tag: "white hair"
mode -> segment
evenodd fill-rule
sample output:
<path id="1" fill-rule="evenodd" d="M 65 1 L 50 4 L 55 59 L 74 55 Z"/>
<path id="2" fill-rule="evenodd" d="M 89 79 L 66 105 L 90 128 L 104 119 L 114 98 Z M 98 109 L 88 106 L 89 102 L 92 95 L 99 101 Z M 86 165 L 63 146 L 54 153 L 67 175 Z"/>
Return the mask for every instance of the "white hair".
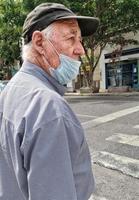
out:
<path id="1" fill-rule="evenodd" d="M 30 50 L 31 52 L 32 45 L 32 41 L 28 42 L 30 43 L 25 44 L 24 42 L 24 38 L 22 38 L 22 50 L 21 55 L 23 60 L 26 60 L 28 57 Z M 51 39 L 51 38 L 53 34 L 53 30 L 54 24 L 53 23 L 51 24 L 43 30 L 41 31 L 44 32 L 45 36 L 49 39 Z"/>

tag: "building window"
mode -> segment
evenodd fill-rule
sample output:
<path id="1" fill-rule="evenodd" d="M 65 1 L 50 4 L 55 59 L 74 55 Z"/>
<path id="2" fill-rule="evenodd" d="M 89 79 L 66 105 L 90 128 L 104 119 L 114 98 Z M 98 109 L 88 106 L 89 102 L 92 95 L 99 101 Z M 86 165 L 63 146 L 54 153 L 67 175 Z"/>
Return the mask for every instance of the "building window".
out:
<path id="1" fill-rule="evenodd" d="M 112 87 L 129 86 L 132 88 L 139 87 L 138 75 L 138 71 L 137 60 L 125 60 L 127 61 L 123 61 L 112 64 L 113 63 L 107 63 L 106 66 L 106 88 Z"/>

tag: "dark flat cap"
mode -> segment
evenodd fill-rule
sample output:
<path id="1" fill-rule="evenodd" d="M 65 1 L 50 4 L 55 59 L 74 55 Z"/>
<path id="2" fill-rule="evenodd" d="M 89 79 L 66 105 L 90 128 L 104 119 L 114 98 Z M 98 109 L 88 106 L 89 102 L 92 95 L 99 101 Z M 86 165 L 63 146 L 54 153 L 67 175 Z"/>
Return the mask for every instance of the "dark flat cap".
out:
<path id="1" fill-rule="evenodd" d="M 69 9 L 64 6 L 65 5 L 54 3 L 43 3 L 38 6 L 32 11 L 28 14 L 23 26 L 23 30 L 22 35 L 25 40 L 25 44 L 26 43 L 30 42 L 32 37 L 32 33 L 36 30 L 40 30 L 40 31 L 44 29 L 52 23 L 59 20 L 66 19 L 77 19 L 79 26 L 81 30 L 82 36 L 89 36 L 96 32 L 97 29 L 99 24 L 99 19 L 97 18 L 85 16 L 78 16 L 75 14 Z"/>

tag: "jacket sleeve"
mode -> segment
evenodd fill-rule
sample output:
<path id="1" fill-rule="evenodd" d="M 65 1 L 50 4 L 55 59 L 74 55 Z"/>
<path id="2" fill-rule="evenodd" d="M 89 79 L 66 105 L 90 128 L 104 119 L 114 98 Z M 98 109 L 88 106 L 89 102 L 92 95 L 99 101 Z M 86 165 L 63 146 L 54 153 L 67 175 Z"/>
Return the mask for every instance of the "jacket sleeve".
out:
<path id="1" fill-rule="evenodd" d="M 23 154 L 24 162 L 24 167 L 27 171 L 28 191 L 29 200 L 77 200 L 77 196 L 74 177 L 73 172 L 73 164 L 71 159 L 71 155 L 67 133 L 67 129 L 65 125 L 63 117 L 59 117 L 48 123 L 43 125 L 38 129 L 36 130 L 26 138 L 26 142 L 24 146 Z M 77 147 L 73 147 L 75 151 L 78 151 L 79 145 Z"/>

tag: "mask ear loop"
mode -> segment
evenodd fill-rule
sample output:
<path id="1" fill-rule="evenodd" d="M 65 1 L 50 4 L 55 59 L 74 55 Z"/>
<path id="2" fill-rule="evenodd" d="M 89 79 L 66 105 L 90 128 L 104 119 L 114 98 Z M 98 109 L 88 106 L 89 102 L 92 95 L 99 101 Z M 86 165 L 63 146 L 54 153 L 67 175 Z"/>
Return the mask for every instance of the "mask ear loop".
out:
<path id="1" fill-rule="evenodd" d="M 47 40 L 53 48 L 55 52 L 59 57 L 60 55 L 50 40 L 47 38 Z"/>
<path id="2" fill-rule="evenodd" d="M 52 42 L 47 38 L 46 38 L 49 43 L 53 48 L 58 57 L 60 62 L 61 62 L 60 57 L 60 55 L 56 48 L 54 46 Z M 51 69 L 51 66 L 50 67 Z"/>
<path id="3" fill-rule="evenodd" d="M 48 68 L 50 75 L 51 73 L 54 69 L 54 67 L 53 69 L 47 59 L 43 57 L 43 61 L 47 63 L 48 64 Z M 58 52 L 52 43 L 48 38 L 46 38 L 49 43 L 53 48 L 58 57 L 60 57 L 59 53 Z"/>
<path id="4" fill-rule="evenodd" d="M 50 64 L 47 59 L 43 56 L 42 55 L 43 62 L 48 64 L 49 69 L 50 68 Z"/>
<path id="5" fill-rule="evenodd" d="M 58 52 L 52 43 L 48 38 L 46 38 L 47 40 L 53 48 L 55 52 L 58 56 L 59 58 L 59 53 Z M 43 57 L 43 61 L 47 63 L 50 70 L 51 66 L 47 59 Z"/>

